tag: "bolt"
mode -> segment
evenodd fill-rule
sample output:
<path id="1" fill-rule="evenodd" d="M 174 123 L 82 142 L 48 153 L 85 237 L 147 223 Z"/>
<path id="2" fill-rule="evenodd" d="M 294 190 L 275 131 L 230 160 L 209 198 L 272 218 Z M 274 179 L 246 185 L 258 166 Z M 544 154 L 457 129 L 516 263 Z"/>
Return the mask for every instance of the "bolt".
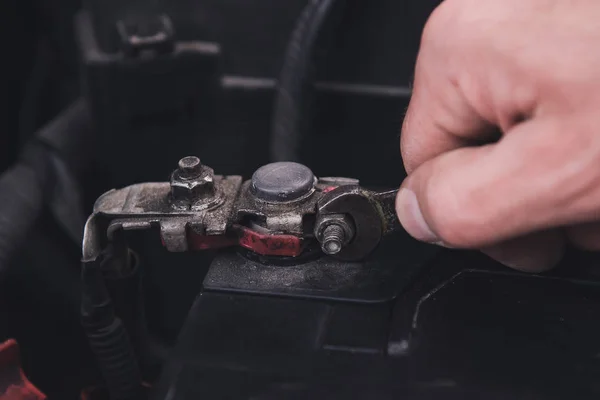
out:
<path id="1" fill-rule="evenodd" d="M 319 216 L 315 224 L 314 234 L 316 239 L 321 243 L 321 248 L 324 253 L 328 255 L 335 255 L 341 252 L 344 246 L 348 245 L 353 239 L 355 235 L 354 223 L 348 215 L 340 214 L 327 214 Z"/>
<path id="2" fill-rule="evenodd" d="M 170 182 L 172 198 L 175 200 L 174 205 L 177 208 L 187 209 L 194 203 L 212 198 L 215 193 L 214 180 L 214 173 L 212 169 L 202 164 L 199 158 L 194 156 L 189 156 L 181 159 L 178 164 L 178 169 L 172 173 Z"/>
<path id="3" fill-rule="evenodd" d="M 346 237 L 344 229 L 339 225 L 333 224 L 326 227 L 323 232 L 323 238 L 321 247 L 324 253 L 330 255 L 334 255 L 340 252 L 345 241 L 346 241 Z"/>
<path id="4" fill-rule="evenodd" d="M 201 174 L 202 170 L 202 166 L 201 162 L 199 158 L 195 156 L 188 156 L 179 160 L 178 165 L 180 177 L 186 179 L 192 179 L 197 177 Z"/>

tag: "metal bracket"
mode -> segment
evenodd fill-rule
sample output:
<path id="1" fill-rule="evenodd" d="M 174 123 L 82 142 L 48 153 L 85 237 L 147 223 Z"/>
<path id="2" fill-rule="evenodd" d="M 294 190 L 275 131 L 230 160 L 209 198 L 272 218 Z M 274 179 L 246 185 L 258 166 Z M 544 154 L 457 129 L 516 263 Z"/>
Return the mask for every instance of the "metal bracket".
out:
<path id="1" fill-rule="evenodd" d="M 101 220 L 107 229 L 106 236 L 110 241 L 116 230 L 142 230 L 156 227 L 160 229 L 162 242 L 169 251 L 180 252 L 188 250 L 188 238 L 190 234 L 210 236 L 221 236 L 226 234 L 242 180 L 240 176 L 231 176 L 227 177 L 215 176 L 215 188 L 222 201 L 213 206 L 200 211 L 188 210 L 183 210 L 172 207 L 170 193 L 171 188 L 168 182 L 160 183 L 145 183 L 133 185 L 119 190 L 112 190 L 104 194 L 96 201 L 93 214 L 86 225 L 83 245 L 85 258 L 87 253 L 91 255 L 99 252 L 99 237 L 96 228 Z"/>
<path id="2" fill-rule="evenodd" d="M 185 196 L 193 207 L 181 207 L 181 190 L 174 191 L 174 182 L 143 183 L 107 192 L 96 201 L 93 214 L 86 226 L 84 238 L 84 259 L 94 259 L 107 243 L 113 241 L 116 231 L 159 229 L 163 245 L 171 252 L 180 252 L 238 246 L 245 248 L 259 255 L 281 257 L 298 257 L 311 242 L 332 243 L 337 246 L 321 246 L 337 250 L 325 252 L 341 260 L 356 261 L 367 256 L 377 247 L 383 236 L 400 228 L 395 215 L 394 202 L 396 191 L 375 192 L 359 187 L 356 180 L 344 178 L 315 179 L 314 187 L 298 198 L 290 201 L 269 202 L 252 194 L 252 181 L 243 182 L 240 176 L 212 176 L 212 169 L 202 166 L 210 176 L 210 190 L 186 191 Z M 199 159 L 189 156 L 186 160 L 201 166 Z M 335 225 L 326 230 L 326 225 Z"/>

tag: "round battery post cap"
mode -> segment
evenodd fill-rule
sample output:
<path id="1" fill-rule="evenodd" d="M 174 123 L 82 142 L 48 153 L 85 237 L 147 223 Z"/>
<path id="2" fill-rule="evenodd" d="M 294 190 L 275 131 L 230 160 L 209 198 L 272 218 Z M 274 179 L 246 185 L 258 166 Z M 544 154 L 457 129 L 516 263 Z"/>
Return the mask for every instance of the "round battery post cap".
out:
<path id="1" fill-rule="evenodd" d="M 315 182 L 315 177 L 312 171 L 304 165 L 292 162 L 279 162 L 268 164 L 260 168 L 253 174 L 251 182 L 251 191 L 253 195 L 262 200 L 269 202 L 283 202 L 296 200 L 306 195 L 314 188 Z"/>

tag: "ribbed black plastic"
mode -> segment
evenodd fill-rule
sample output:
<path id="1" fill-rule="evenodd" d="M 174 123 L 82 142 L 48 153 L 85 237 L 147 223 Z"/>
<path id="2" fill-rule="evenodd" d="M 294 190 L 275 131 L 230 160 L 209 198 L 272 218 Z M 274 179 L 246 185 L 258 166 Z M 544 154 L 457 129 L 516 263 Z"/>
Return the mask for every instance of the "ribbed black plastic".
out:
<path id="1" fill-rule="evenodd" d="M 103 275 L 100 269 L 101 261 L 97 258 L 93 260 L 82 262 L 82 291 L 81 312 L 82 322 L 91 348 L 95 355 L 95 360 L 103 376 L 106 387 L 110 395 L 110 400 L 139 400 L 144 399 L 144 394 L 141 375 L 134 351 L 123 323 L 116 315 L 112 302 L 105 284 Z"/>
<path id="2" fill-rule="evenodd" d="M 110 325 L 99 329 L 97 328 L 88 332 L 88 339 L 99 363 L 111 400 L 134 400 L 143 399 L 144 395 L 141 384 L 141 375 L 137 366 L 137 362 L 133 356 L 133 350 L 121 319 L 115 318 Z"/>
<path id="3" fill-rule="evenodd" d="M 156 339 L 149 331 L 146 318 L 146 310 L 144 302 L 142 276 L 142 267 L 136 263 L 128 275 L 119 277 L 112 277 L 106 281 L 112 299 L 115 306 L 115 312 L 122 319 L 124 327 L 130 334 L 131 345 L 136 356 L 143 380 L 147 382 L 152 382 L 157 378 L 168 351 L 168 346 Z"/>

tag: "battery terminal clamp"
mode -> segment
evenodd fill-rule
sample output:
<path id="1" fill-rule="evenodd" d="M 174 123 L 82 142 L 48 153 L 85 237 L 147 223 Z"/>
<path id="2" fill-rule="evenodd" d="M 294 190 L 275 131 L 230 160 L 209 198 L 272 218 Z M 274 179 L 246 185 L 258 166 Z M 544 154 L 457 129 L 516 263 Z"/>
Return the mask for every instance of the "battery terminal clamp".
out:
<path id="1" fill-rule="evenodd" d="M 400 228 L 394 209 L 394 200 L 398 190 L 376 192 L 360 187 L 358 180 L 347 178 L 317 178 L 309 168 L 298 163 L 280 162 L 266 165 L 258 169 L 249 180 L 244 182 L 241 176 L 216 176 L 212 169 L 202 163 L 198 157 L 191 156 L 181 159 L 169 182 L 135 184 L 124 188 L 107 192 L 98 199 L 86 226 L 83 245 L 84 257 L 95 258 L 119 230 L 139 230 L 159 227 L 162 243 L 171 252 L 214 249 L 238 246 L 262 256 L 297 257 L 316 244 L 328 255 L 344 261 L 358 261 L 369 255 L 385 235 Z"/>
<path id="2" fill-rule="evenodd" d="M 362 269 L 360 261 L 372 253 L 385 235 L 401 228 L 395 216 L 394 199 L 397 191 L 377 192 L 362 188 L 357 180 L 346 178 L 316 178 L 311 170 L 304 165 L 288 162 L 269 164 L 258 169 L 250 180 L 244 181 L 241 176 L 220 176 L 194 156 L 181 159 L 169 182 L 141 183 L 105 193 L 95 203 L 93 213 L 86 223 L 83 242 L 81 319 L 91 347 L 95 354 L 111 398 L 144 398 L 142 375 L 127 332 L 109 293 L 105 276 L 127 276 L 130 270 L 127 244 L 123 231 L 158 229 L 163 244 L 168 251 L 175 252 L 229 248 L 238 248 L 238 252 L 223 252 L 215 257 L 203 285 L 205 289 L 244 290 L 249 283 L 251 292 L 266 290 L 272 294 L 280 290 L 267 287 L 272 282 L 289 282 L 285 289 L 300 295 L 327 295 L 333 292 L 338 296 L 352 296 L 371 301 L 395 296 L 397 286 L 392 276 L 406 274 L 394 265 L 372 266 Z M 319 270 L 326 279 L 312 279 Z M 236 263 L 228 262 L 222 257 L 236 257 Z M 287 263 L 298 264 L 287 268 L 278 267 Z M 363 282 L 351 290 L 352 282 Z M 334 258 L 318 257 L 324 253 Z M 265 273 L 271 278 L 261 280 Z"/>

